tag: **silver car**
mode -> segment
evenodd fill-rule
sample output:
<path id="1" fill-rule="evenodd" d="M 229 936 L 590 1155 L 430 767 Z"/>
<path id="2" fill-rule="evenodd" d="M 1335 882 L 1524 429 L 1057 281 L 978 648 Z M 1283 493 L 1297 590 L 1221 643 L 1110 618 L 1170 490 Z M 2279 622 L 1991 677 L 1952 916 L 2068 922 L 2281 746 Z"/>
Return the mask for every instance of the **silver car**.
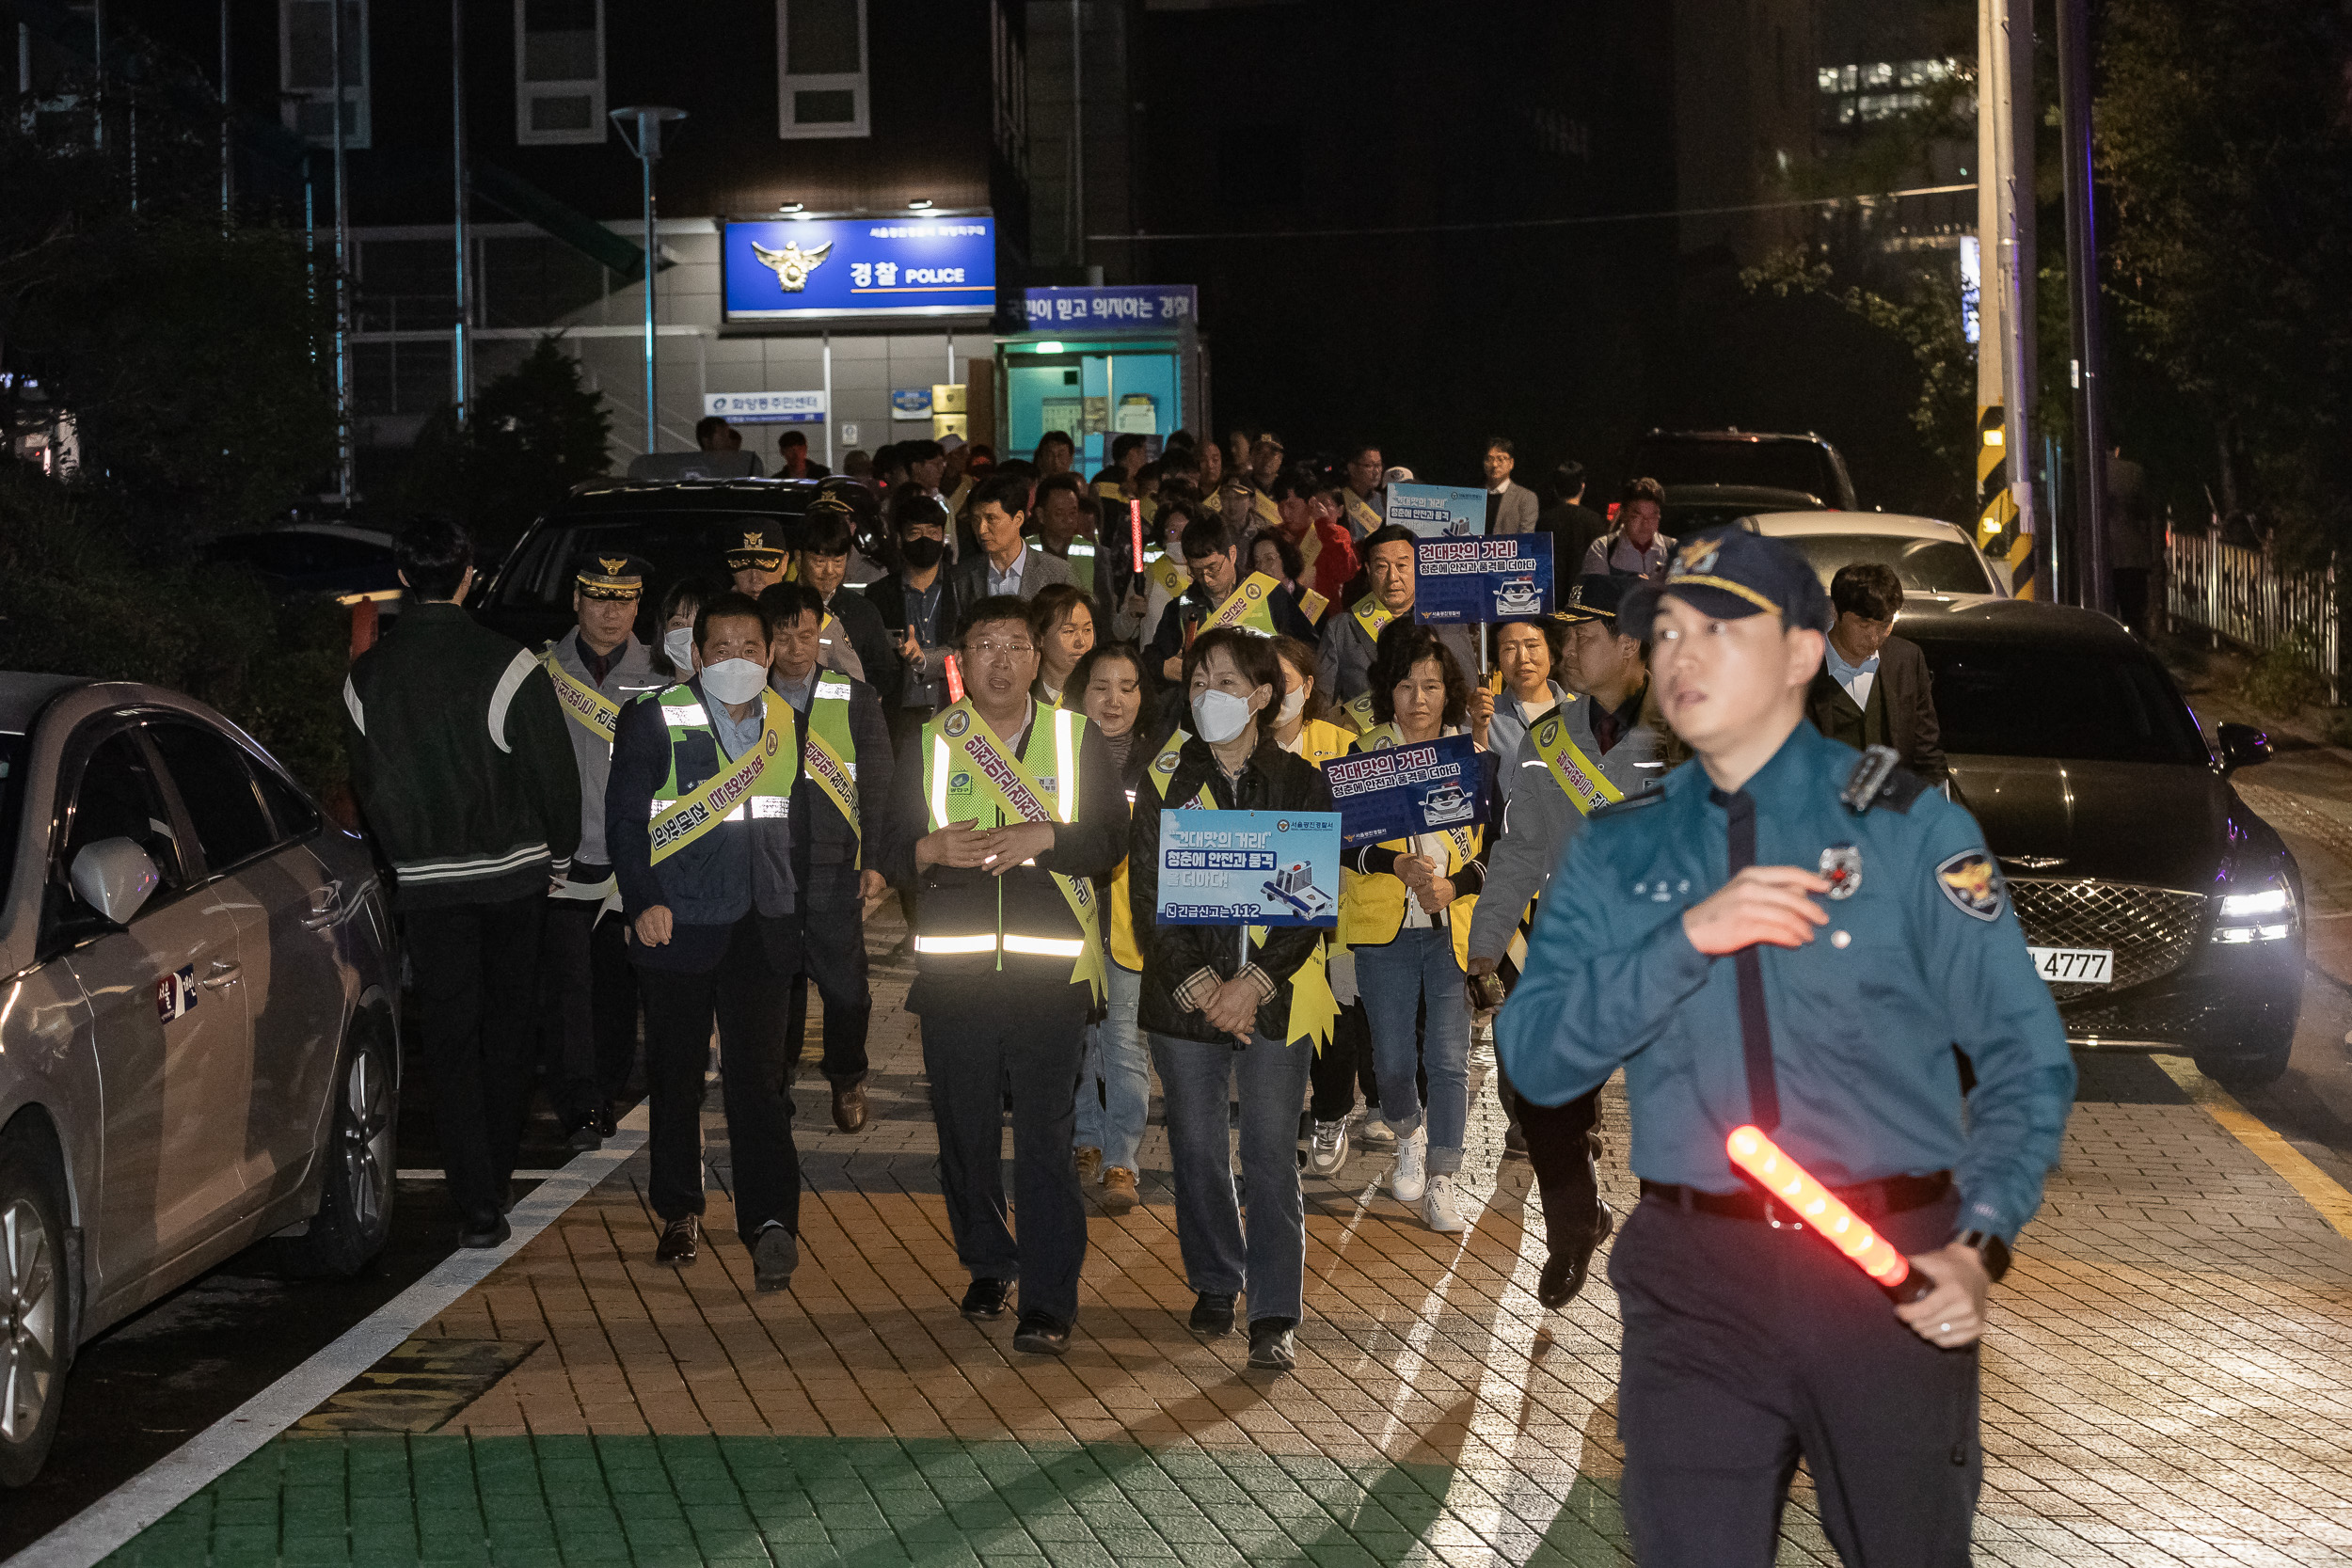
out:
<path id="1" fill-rule="evenodd" d="M 286 1232 L 299 1265 L 313 1273 L 353 1273 L 383 1248 L 394 1189 L 399 1022 L 394 934 L 366 841 L 337 827 L 256 743 L 207 707 L 157 688 L 0 673 L 0 1485 L 24 1485 L 39 1469 L 57 1422 L 68 1365 L 78 1345 L 260 1238 Z"/>

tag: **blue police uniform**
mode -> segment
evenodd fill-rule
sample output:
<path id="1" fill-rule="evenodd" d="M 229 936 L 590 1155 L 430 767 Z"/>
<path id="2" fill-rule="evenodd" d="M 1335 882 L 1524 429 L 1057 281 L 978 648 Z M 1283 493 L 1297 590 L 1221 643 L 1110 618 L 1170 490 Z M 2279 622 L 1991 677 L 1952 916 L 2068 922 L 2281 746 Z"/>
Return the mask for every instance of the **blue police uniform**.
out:
<path id="1" fill-rule="evenodd" d="M 1754 1121 L 1905 1254 L 1923 1254 L 1972 1230 L 2010 1241 L 2033 1214 L 2058 1148 L 2074 1080 L 2063 1029 L 1972 816 L 1903 774 L 1858 812 L 1843 801 L 1858 754 L 1800 721 L 1772 758 L 1735 793 L 1717 790 L 1696 761 L 1675 770 L 1661 793 L 1602 809 L 1570 847 L 1532 931 L 1526 973 L 1497 1022 L 1497 1050 L 1513 1085 L 1534 1102 L 1556 1105 L 1596 1089 L 1622 1064 L 1632 1121 L 1631 1163 L 1645 1194 L 1610 1259 L 1625 1323 L 1618 1428 L 1626 1446 L 1625 1515 L 1644 1566 L 1769 1564 L 1795 1459 L 1808 1459 L 1830 1538 L 1847 1562 L 1964 1563 L 1981 1460 L 1977 1441 L 1977 1352 L 1934 1347 L 1896 1318 L 1885 1293 L 1828 1244 L 1768 1206 L 1728 1162 L 1726 1133 Z M 1710 958 L 1691 945 L 1680 917 L 1749 864 L 1799 866 L 1833 879 L 1813 942 Z M 1976 1085 L 1963 1102 L 1955 1049 L 1967 1055 Z"/>

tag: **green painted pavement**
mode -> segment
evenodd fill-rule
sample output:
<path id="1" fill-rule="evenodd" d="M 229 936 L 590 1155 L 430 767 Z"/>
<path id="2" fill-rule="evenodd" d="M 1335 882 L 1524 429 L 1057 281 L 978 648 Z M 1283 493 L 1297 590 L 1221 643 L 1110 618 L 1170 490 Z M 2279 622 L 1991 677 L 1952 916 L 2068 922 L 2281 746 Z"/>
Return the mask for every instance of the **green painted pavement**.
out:
<path id="1" fill-rule="evenodd" d="M 1613 1486 L 1543 1465 L 1474 1478 L 1445 1465 L 1344 1465 L 1324 1458 L 1129 1446 L 802 1437 L 513 1437 L 354 1433 L 287 1435 L 252 1456 L 108 1560 L 108 1568 L 399 1568 L 425 1564 L 494 1568 L 657 1568 L 700 1564 L 819 1568 L 1184 1568 L 1283 1562 L 1343 1568 L 1430 1561 L 1504 1561 L 1542 1568 L 1629 1562 Z"/>

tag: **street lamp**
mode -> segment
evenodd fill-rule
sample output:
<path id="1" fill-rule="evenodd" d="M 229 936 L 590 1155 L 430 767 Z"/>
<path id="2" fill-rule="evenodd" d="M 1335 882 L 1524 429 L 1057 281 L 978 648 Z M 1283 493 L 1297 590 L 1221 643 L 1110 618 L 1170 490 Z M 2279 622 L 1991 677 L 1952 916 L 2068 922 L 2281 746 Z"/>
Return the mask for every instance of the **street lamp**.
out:
<path id="1" fill-rule="evenodd" d="M 685 110 L 665 106 L 629 106 L 610 111 L 610 115 L 643 166 L 644 214 L 644 345 L 647 454 L 655 452 L 659 448 L 656 366 L 656 311 L 655 282 L 658 261 L 653 167 L 660 155 L 661 125 L 686 118 Z"/>

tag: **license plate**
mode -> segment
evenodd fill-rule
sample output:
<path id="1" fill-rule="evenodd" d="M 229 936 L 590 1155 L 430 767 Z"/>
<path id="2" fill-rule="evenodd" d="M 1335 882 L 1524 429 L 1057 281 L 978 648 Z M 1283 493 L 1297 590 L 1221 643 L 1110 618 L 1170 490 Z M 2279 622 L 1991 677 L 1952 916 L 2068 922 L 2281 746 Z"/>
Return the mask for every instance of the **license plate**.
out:
<path id="1" fill-rule="evenodd" d="M 2055 984 L 2079 984 L 2105 985 L 2112 982 L 2113 949 L 2079 949 L 2031 947 L 2029 951 L 2038 972 L 2045 981 Z"/>

